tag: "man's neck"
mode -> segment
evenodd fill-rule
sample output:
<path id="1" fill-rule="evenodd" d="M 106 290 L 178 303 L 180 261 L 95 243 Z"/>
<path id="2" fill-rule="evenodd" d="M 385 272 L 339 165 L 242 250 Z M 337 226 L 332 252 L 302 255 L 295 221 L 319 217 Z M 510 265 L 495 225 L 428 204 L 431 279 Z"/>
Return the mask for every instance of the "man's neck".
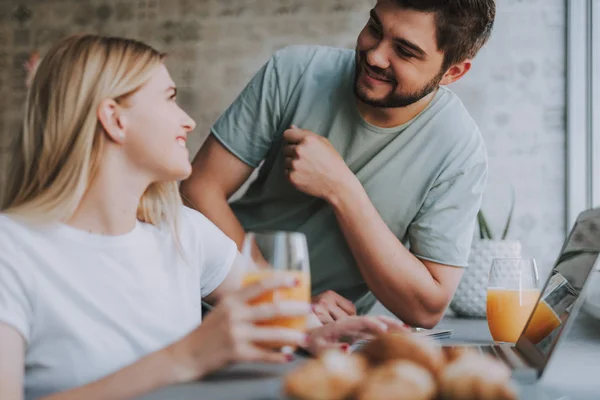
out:
<path id="1" fill-rule="evenodd" d="M 382 128 L 389 128 L 399 126 L 411 120 L 424 110 L 434 98 L 437 91 L 436 90 L 414 103 L 406 107 L 390 108 L 374 107 L 367 104 L 358 99 L 356 101 L 358 110 L 364 120 L 373 125 Z"/>
<path id="2" fill-rule="evenodd" d="M 123 235 L 134 229 L 137 221 L 137 211 L 140 199 L 150 183 L 133 173 L 124 173 L 127 169 L 118 163 L 103 162 L 101 167 L 90 185 L 73 216 L 66 223 L 70 226 L 93 233 L 108 235 Z"/>

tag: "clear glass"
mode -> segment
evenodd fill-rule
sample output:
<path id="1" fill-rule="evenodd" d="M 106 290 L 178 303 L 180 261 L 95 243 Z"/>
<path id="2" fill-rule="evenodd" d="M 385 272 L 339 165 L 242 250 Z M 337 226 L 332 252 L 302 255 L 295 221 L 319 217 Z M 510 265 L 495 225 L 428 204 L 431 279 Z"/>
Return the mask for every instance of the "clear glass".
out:
<path id="1" fill-rule="evenodd" d="M 534 259 L 494 259 L 491 266 L 487 292 L 487 316 L 488 326 L 493 339 L 497 342 L 503 342 L 516 343 L 540 296 L 538 273 L 537 267 Z"/>
<path id="2" fill-rule="evenodd" d="M 249 285 L 274 274 L 285 274 L 290 275 L 297 279 L 300 284 L 295 287 L 276 290 L 265 294 L 251 301 L 252 305 L 282 301 L 293 301 L 310 303 L 311 294 L 309 256 L 305 234 L 295 232 L 277 231 L 262 233 L 249 232 L 245 238 L 242 250 L 242 254 L 246 262 L 246 269 L 243 280 L 242 286 Z M 306 332 L 307 317 L 292 317 L 290 318 L 278 318 L 267 321 L 262 321 L 257 325 L 266 326 L 272 326 L 289 328 Z M 278 344 L 269 344 L 268 347 L 278 348 Z"/>

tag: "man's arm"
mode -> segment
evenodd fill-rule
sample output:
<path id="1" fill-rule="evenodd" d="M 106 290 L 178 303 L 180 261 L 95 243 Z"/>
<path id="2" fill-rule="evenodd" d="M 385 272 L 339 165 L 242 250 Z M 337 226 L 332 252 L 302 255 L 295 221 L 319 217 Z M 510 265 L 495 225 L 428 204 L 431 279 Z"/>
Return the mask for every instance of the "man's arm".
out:
<path id="1" fill-rule="evenodd" d="M 228 151 L 211 133 L 195 157 L 191 176 L 181 184 L 181 193 L 185 204 L 199 211 L 208 218 L 236 243 L 239 250 L 242 247 L 245 231 L 228 203 L 229 197 L 239 189 L 252 173 L 253 168 Z"/>
<path id="2" fill-rule="evenodd" d="M 328 200 L 336 215 L 338 222 L 360 270 L 368 286 L 382 304 L 409 325 L 432 328 L 439 322 L 462 277 L 463 269 L 418 259 L 403 245 L 388 227 L 374 207 L 360 183 L 356 180 L 353 184 L 334 194 Z"/>
<path id="3" fill-rule="evenodd" d="M 401 242 L 388 227 L 375 208 L 361 184 L 328 140 L 309 131 L 292 127 L 283 133 L 287 143 L 283 150 L 286 157 L 285 166 L 288 178 L 295 187 L 307 194 L 322 198 L 332 206 L 339 224 L 360 271 L 368 286 L 382 303 L 399 318 L 408 324 L 429 328 L 435 326 L 442 316 L 462 277 L 463 269 L 419 259 L 406 249 Z M 431 231 L 420 236 L 421 241 L 435 243 Z M 448 209 L 456 209 L 456 203 L 443 205 Z M 450 216 L 467 220 L 470 215 Z M 478 205 L 470 204 L 468 214 Z M 461 191 L 468 192 L 472 189 L 460 187 Z M 451 239 L 444 238 L 444 243 Z"/>

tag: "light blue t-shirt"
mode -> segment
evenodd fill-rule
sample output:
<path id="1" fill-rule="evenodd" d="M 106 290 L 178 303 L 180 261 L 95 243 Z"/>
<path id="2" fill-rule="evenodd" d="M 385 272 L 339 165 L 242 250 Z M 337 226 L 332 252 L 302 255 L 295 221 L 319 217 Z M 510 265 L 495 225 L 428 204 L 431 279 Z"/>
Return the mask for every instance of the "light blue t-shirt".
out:
<path id="1" fill-rule="evenodd" d="M 246 231 L 285 230 L 304 232 L 307 237 L 310 255 L 313 294 L 333 290 L 355 302 L 360 312 L 366 312 L 375 301 L 362 277 L 331 208 L 325 201 L 301 193 L 290 184 L 285 177 L 282 134 L 292 124 L 324 136 L 329 140 L 361 182 L 377 210 L 392 232 L 419 258 L 458 267 L 466 267 L 476 218 L 487 176 L 487 153 L 478 128 L 458 97 L 445 87 L 441 87 L 425 110 L 410 121 L 398 127 L 380 128 L 366 122 L 358 112 L 353 91 L 356 53 L 352 50 L 313 46 L 294 46 L 280 50 L 263 66 L 212 128 L 212 134 L 237 157 L 252 167 L 261 165 L 258 176 L 243 197 L 230 205 Z"/>

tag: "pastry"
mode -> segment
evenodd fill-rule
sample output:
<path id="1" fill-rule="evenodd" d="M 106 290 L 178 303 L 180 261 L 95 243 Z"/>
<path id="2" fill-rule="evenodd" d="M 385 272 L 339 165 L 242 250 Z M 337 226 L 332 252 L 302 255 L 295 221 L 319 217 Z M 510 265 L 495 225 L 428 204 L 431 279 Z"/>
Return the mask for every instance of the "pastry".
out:
<path id="1" fill-rule="evenodd" d="M 440 394 L 441 399 L 456 400 L 517 400 L 517 395 L 515 390 L 510 382 L 511 372 L 509 368 L 499 361 L 487 356 L 477 353 L 469 351 L 459 357 L 453 362 L 447 365 L 440 377 Z"/>
<path id="2" fill-rule="evenodd" d="M 309 361 L 287 375 L 284 381 L 284 392 L 295 399 L 308 400 L 343 400 L 352 394 L 364 379 L 366 373 L 367 363 L 365 359 L 358 355 L 349 355 L 337 350 L 330 350 L 325 352 L 317 359 Z"/>
<path id="3" fill-rule="evenodd" d="M 411 361 L 405 360 L 398 361 L 390 361 L 374 369 L 368 376 L 364 385 L 361 386 L 357 395 L 357 400 L 431 400 L 436 396 L 437 390 L 436 382 L 431 373 L 423 367 Z"/>
<path id="4" fill-rule="evenodd" d="M 445 358 L 439 345 L 431 339 L 416 336 L 409 333 L 388 333 L 380 336 L 376 339 L 365 346 L 362 351 L 372 365 L 376 366 L 391 360 L 407 360 L 412 361 L 424 367 L 437 377 L 445 363 Z"/>

